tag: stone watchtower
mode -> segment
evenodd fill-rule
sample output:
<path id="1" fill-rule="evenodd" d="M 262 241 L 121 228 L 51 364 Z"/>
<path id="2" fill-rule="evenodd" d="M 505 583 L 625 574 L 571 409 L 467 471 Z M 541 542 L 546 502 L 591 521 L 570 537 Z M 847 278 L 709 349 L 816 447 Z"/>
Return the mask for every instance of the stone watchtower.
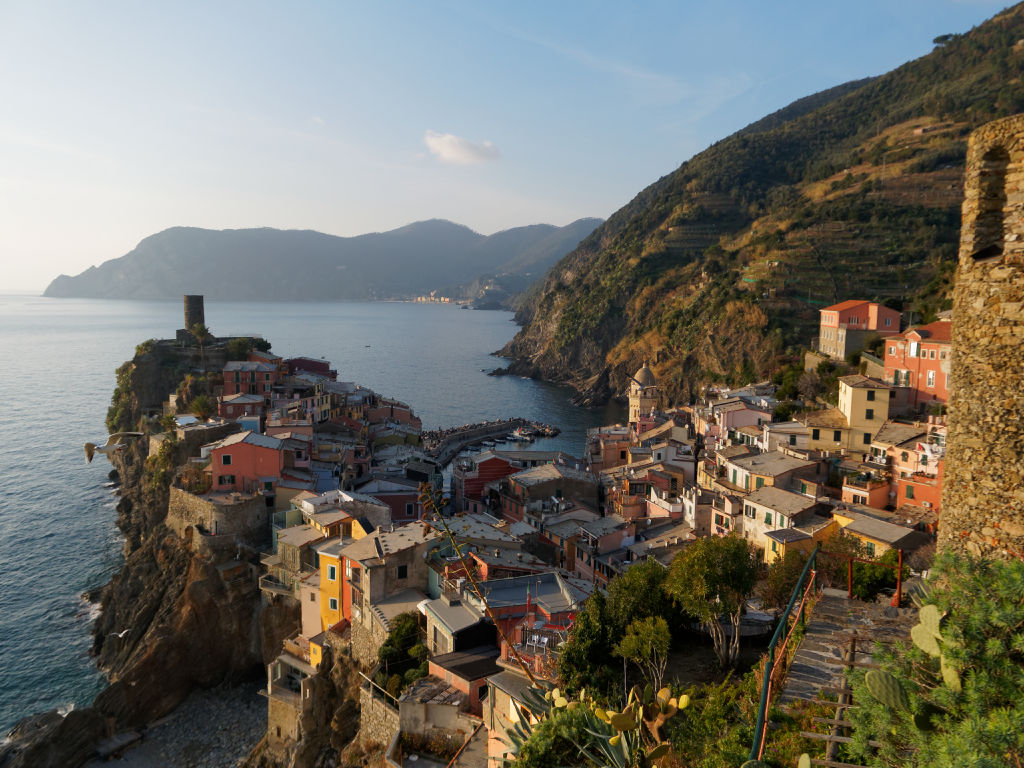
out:
<path id="1" fill-rule="evenodd" d="M 646 363 L 630 378 L 628 390 L 629 408 L 629 423 L 635 426 L 638 422 L 640 417 L 648 414 L 658 406 L 659 392 L 653 372 Z"/>
<path id="2" fill-rule="evenodd" d="M 205 325 L 204 304 L 204 299 L 203 295 L 184 295 L 184 309 L 185 329 L 188 330 L 197 324 L 201 324 Z"/>
<path id="3" fill-rule="evenodd" d="M 960 247 L 954 294 L 948 440 L 939 528 L 941 546 L 988 556 L 1024 558 L 1024 114 L 986 124 L 970 135 L 967 153 Z"/>

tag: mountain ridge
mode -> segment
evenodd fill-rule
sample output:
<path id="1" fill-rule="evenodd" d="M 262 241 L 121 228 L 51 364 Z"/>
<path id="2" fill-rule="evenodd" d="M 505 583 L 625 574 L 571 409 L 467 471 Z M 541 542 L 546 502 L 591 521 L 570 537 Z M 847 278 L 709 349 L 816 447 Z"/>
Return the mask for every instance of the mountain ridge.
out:
<path id="1" fill-rule="evenodd" d="M 844 84 L 799 100 L 718 141 L 640 191 L 560 262 L 526 295 L 516 317 L 525 326 L 499 354 L 512 358 L 511 372 L 575 386 L 582 402 L 600 402 L 623 391 L 628 375 L 649 360 L 669 402 L 688 402 L 708 383 L 734 384 L 771 375 L 785 358 L 811 342 L 820 307 L 849 297 L 887 301 L 927 319 L 947 303 L 956 256 L 966 135 L 983 122 L 1024 110 L 1024 6 L 1018 4 L 964 34 L 943 36 L 930 53 L 880 76 Z"/>
<path id="2" fill-rule="evenodd" d="M 42 295 L 50 297 L 155 299 L 174 298 L 183 293 L 201 293 L 218 300 L 355 300 L 406 298 L 438 291 L 461 296 L 462 287 L 483 275 L 532 272 L 539 276 L 597 226 L 599 219 L 583 218 L 562 227 L 538 223 L 483 236 L 464 225 L 442 219 L 414 222 L 392 230 L 342 237 L 307 229 L 284 230 L 268 227 L 216 230 L 178 225 L 143 238 L 130 252 L 73 276 L 61 275 L 52 281 Z"/>

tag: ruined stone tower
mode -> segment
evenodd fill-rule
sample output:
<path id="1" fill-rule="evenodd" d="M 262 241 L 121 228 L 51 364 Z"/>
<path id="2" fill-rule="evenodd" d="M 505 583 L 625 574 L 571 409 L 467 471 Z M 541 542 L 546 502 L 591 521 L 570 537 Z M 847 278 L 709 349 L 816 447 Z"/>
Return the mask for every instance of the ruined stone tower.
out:
<path id="1" fill-rule="evenodd" d="M 995 557 L 1024 557 L 1024 114 L 985 124 L 971 135 L 968 145 L 959 257 L 954 294 L 953 340 L 946 464 L 940 520 L 940 546 Z"/>
<path id="2" fill-rule="evenodd" d="M 185 330 L 191 329 L 196 324 L 205 324 L 204 305 L 204 299 L 203 295 L 184 295 L 184 308 Z"/>

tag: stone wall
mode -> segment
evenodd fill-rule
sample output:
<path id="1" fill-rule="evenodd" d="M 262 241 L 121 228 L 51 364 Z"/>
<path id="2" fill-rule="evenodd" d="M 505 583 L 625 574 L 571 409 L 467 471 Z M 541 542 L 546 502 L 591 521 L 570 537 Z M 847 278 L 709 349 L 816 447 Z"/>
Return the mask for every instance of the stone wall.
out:
<path id="1" fill-rule="evenodd" d="M 986 124 L 971 135 L 968 146 L 959 259 L 954 293 L 953 346 L 946 459 L 939 545 L 952 549 L 998 557 L 1024 557 L 1024 114 Z"/>
<path id="2" fill-rule="evenodd" d="M 399 714 L 398 709 L 385 700 L 384 694 L 374 691 L 368 683 L 364 683 L 360 688 L 360 726 L 358 736 L 359 741 L 364 744 L 375 743 L 387 746 L 399 728 Z"/>
<path id="3" fill-rule="evenodd" d="M 171 486 L 166 523 L 181 538 L 185 538 L 187 529 L 192 526 L 199 526 L 207 532 L 228 538 L 235 543 L 258 547 L 269 538 L 269 511 L 263 496 L 239 496 L 236 502 L 228 504 L 219 503 Z"/>
<path id="4" fill-rule="evenodd" d="M 371 617 L 364 617 L 371 626 L 364 626 L 361 620 L 352 620 L 350 632 L 352 656 L 357 662 L 365 667 L 376 666 L 378 659 L 377 655 L 379 647 L 386 641 L 388 633 L 386 629 Z"/>

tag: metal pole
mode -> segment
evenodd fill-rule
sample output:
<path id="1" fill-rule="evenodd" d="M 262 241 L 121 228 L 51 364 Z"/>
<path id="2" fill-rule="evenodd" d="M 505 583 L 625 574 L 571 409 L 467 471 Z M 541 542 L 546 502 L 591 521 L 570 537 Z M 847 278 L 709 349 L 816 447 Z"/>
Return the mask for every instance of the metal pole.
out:
<path id="1" fill-rule="evenodd" d="M 848 561 L 848 598 L 851 599 L 853 598 L 852 586 L 853 572 L 853 558 L 851 557 Z"/>

